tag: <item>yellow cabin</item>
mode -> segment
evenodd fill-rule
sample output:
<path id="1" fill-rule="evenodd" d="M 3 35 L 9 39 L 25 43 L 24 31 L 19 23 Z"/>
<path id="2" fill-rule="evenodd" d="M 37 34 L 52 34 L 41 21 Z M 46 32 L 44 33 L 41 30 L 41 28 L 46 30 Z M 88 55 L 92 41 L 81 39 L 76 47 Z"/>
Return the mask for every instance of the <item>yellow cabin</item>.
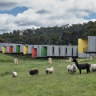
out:
<path id="1" fill-rule="evenodd" d="M 78 53 L 83 53 L 84 51 L 88 51 L 88 39 L 78 39 Z"/>
<path id="2" fill-rule="evenodd" d="M 2 53 L 6 53 L 6 47 L 4 45 L 2 48 Z"/>
<path id="3" fill-rule="evenodd" d="M 28 52 L 28 46 L 24 46 L 23 49 L 23 54 L 27 54 Z"/>

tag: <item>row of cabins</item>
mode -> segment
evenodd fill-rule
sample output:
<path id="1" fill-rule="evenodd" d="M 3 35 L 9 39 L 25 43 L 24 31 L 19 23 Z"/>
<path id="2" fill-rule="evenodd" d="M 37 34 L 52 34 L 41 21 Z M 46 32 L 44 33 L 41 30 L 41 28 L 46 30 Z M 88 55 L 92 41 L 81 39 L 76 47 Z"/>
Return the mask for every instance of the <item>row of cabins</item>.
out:
<path id="1" fill-rule="evenodd" d="M 84 39 L 78 39 L 78 45 L 76 46 L 72 46 L 58 45 L 59 46 L 55 45 L 34 45 L 20 44 L 0 43 L 0 52 L 5 53 L 11 53 L 9 54 L 15 53 L 19 53 L 17 54 L 21 53 L 26 55 L 27 54 L 31 54 L 32 56 L 32 58 L 39 57 L 72 57 L 85 58 L 89 58 L 90 56 L 90 54 L 94 56 L 96 56 L 96 36 L 88 36 L 88 38 Z"/>
<path id="2" fill-rule="evenodd" d="M 64 45 L 61 46 L 57 45 L 59 46 L 55 45 L 31 45 L 23 44 L 25 45 L 21 44 L 15 44 L 1 43 L 0 46 L 0 51 L 3 53 L 9 53 L 10 54 L 15 53 L 13 54 L 19 53 L 17 54 L 21 53 L 27 55 L 27 54 L 31 54 L 32 56 L 32 58 L 39 57 L 77 57 L 78 55 L 78 47 L 76 46 L 62 46 Z"/>
<path id="3" fill-rule="evenodd" d="M 88 38 L 82 39 L 78 39 L 78 57 L 81 58 L 89 58 L 91 56 L 95 56 L 96 58 L 96 36 L 88 36 Z"/>

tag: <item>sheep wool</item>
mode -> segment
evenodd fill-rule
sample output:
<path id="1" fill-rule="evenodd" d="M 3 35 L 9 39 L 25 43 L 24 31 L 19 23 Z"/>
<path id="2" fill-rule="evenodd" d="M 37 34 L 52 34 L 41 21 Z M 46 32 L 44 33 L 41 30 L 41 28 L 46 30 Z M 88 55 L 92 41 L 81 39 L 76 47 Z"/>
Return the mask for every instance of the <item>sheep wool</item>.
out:
<path id="1" fill-rule="evenodd" d="M 49 58 L 48 61 L 49 64 L 52 64 L 52 58 Z"/>
<path id="2" fill-rule="evenodd" d="M 13 71 L 12 74 L 13 79 L 15 77 L 17 77 L 17 72 Z"/>
<path id="3" fill-rule="evenodd" d="M 69 63 L 72 63 L 72 59 L 73 60 L 70 56 L 69 61 Z"/>
<path id="4" fill-rule="evenodd" d="M 54 71 L 54 67 L 49 67 L 51 68 L 46 68 L 46 74 L 52 74 Z"/>
<path id="5" fill-rule="evenodd" d="M 38 69 L 30 70 L 32 69 L 28 70 L 30 75 L 38 75 L 39 71 Z"/>
<path id="6" fill-rule="evenodd" d="M 68 72 L 73 73 L 75 73 L 77 69 L 76 65 L 75 64 L 71 64 L 67 66 L 67 68 Z"/>
<path id="7" fill-rule="evenodd" d="M 92 72 L 96 71 L 96 64 L 92 64 L 91 67 L 91 71 L 94 71 Z"/>
<path id="8" fill-rule="evenodd" d="M 18 64 L 18 59 L 16 57 L 14 60 L 14 64 L 18 65 L 16 64 Z"/>

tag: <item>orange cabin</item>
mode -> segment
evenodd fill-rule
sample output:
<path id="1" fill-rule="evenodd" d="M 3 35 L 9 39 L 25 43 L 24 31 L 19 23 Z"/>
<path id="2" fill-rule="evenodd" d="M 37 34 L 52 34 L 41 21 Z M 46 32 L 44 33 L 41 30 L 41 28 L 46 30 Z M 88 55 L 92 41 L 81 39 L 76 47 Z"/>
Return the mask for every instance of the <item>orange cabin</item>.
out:
<path id="1" fill-rule="evenodd" d="M 37 49 L 36 48 L 32 48 L 32 58 L 35 58 L 37 55 Z"/>
<path id="2" fill-rule="evenodd" d="M 13 46 L 9 46 L 9 53 L 12 53 L 13 51 Z"/>

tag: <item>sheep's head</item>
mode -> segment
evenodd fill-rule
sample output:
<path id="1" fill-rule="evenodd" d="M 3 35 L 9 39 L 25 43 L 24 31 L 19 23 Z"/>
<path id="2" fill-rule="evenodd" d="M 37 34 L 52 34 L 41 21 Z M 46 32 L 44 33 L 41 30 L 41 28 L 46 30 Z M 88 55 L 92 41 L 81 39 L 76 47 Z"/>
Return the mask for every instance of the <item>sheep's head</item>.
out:
<path id="1" fill-rule="evenodd" d="M 30 72 L 32 70 L 30 69 L 27 71 Z"/>
<path id="2" fill-rule="evenodd" d="M 76 62 L 77 61 L 75 57 L 72 62 Z"/>
<path id="3" fill-rule="evenodd" d="M 54 71 L 54 67 L 51 67 L 53 71 Z"/>

